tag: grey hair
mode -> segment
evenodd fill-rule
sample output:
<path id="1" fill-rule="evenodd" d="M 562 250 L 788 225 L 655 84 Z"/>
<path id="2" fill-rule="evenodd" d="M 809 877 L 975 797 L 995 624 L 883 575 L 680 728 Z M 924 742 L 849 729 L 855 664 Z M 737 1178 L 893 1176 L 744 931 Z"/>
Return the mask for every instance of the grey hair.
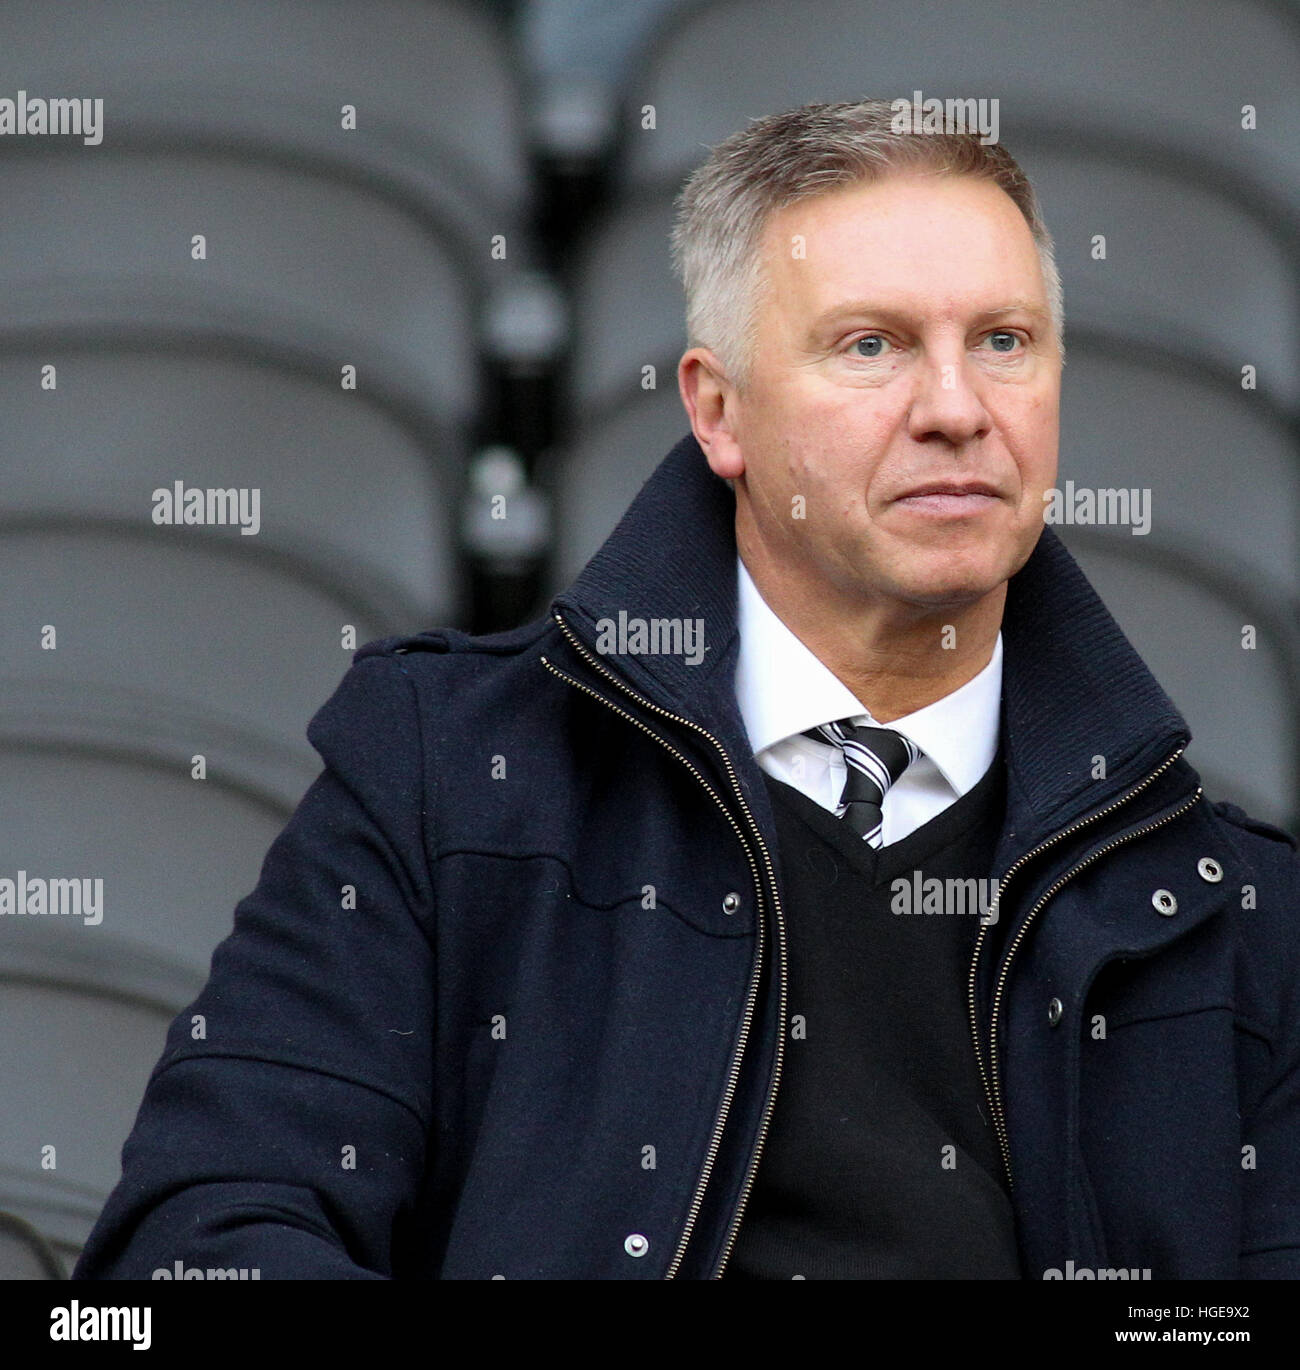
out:
<path id="1" fill-rule="evenodd" d="M 748 383 L 752 366 L 758 305 L 763 283 L 760 242 L 770 215 L 787 205 L 852 184 L 874 181 L 895 170 L 988 178 L 1006 192 L 1024 216 L 1038 250 L 1055 342 L 1063 350 L 1063 295 L 1052 242 L 1033 189 L 1020 167 L 1000 143 L 983 144 L 979 132 L 951 133 L 895 132 L 896 101 L 865 101 L 811 104 L 757 119 L 713 148 L 707 160 L 690 175 L 676 200 L 676 218 L 670 240 L 672 263 L 685 291 L 688 346 L 706 346 L 717 355 L 731 381 L 742 390 Z"/>

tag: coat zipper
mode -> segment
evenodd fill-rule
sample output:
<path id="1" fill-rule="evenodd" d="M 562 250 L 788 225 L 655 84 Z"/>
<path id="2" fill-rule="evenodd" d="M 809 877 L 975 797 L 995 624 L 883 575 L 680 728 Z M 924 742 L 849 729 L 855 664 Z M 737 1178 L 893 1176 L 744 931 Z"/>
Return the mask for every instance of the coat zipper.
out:
<path id="1" fill-rule="evenodd" d="M 720 741 L 700 725 L 647 700 L 590 654 L 558 612 L 552 615 L 577 654 L 643 707 L 706 737 L 718 752 L 765 863 L 775 914 L 779 948 L 779 1025 L 774 1066 L 757 1142 L 719 1264 L 710 1278 L 720 1279 L 731 1254 L 769 1128 L 782 1068 L 787 994 L 784 923 L 774 869 L 767 846 L 740 787 L 733 765 Z M 705 1161 L 679 1243 L 665 1278 L 675 1277 L 696 1222 L 720 1144 L 748 1038 L 761 971 L 764 946 L 761 880 L 749 845 L 729 809 L 691 761 L 639 719 L 541 657 L 542 664 L 555 675 L 603 703 L 655 739 L 682 762 L 702 784 L 740 838 L 760 895 L 757 949 L 740 1034 Z M 1009 1189 L 1014 1186 L 997 1063 L 996 1041 L 998 1016 L 1011 961 L 1032 921 L 1054 894 L 1075 875 L 1114 848 L 1173 821 L 1197 802 L 1203 792 L 1200 786 L 1190 800 L 1162 820 L 1115 840 L 1094 852 L 1060 878 L 1033 907 L 1004 958 L 995 992 L 990 1027 L 990 1061 L 986 1070 L 978 1028 L 976 985 L 979 956 L 990 921 L 981 925 L 977 936 L 968 984 L 970 1022 L 978 1068 L 994 1122 Z M 1184 753 L 1185 742 L 1144 780 L 1108 806 L 1071 824 L 1016 860 L 1000 880 L 991 911 L 996 911 L 1010 878 L 1030 860 L 1073 833 L 1113 812 L 1148 787 Z"/>
<path id="2" fill-rule="evenodd" d="M 982 923 L 977 936 L 968 981 L 968 1009 L 977 1062 L 996 1131 L 1008 1189 L 1015 1188 L 998 1065 L 997 1040 L 998 1018 L 1012 960 L 1033 921 L 1051 898 L 1078 873 L 1115 848 L 1158 829 L 1182 815 L 1200 799 L 1203 791 L 1199 785 L 1194 795 L 1177 809 L 1156 822 L 1119 837 L 1091 853 L 1059 878 L 1039 899 L 1024 920 L 1003 959 L 993 999 L 989 1036 L 989 1062 L 986 1070 L 978 1024 L 976 991 L 979 957 L 988 927 L 997 920 L 993 917 Z M 1185 742 L 1154 771 L 1132 789 L 1106 807 L 1071 824 L 1016 860 L 1001 879 L 990 912 L 995 914 L 1010 878 L 1029 861 L 1061 840 L 1113 812 L 1145 789 L 1171 766 L 1185 750 Z"/>
<path id="3" fill-rule="evenodd" d="M 732 761 L 720 741 L 700 725 L 650 702 L 593 657 L 557 612 L 552 614 L 569 642 L 584 660 L 645 708 L 704 736 L 716 749 L 755 838 L 766 870 L 776 920 L 780 988 L 776 1053 L 758 1138 L 720 1261 L 709 1278 L 720 1279 L 730 1256 L 766 1140 L 782 1068 L 787 996 L 784 923 L 773 863 L 761 832 L 744 797 Z M 695 1225 L 719 1149 L 726 1120 L 733 1099 L 753 1017 L 764 954 L 763 884 L 748 841 L 720 796 L 688 758 L 640 720 L 587 685 L 558 669 L 543 655 L 542 664 L 556 676 L 602 702 L 656 740 L 687 767 L 721 809 L 743 845 L 758 895 L 756 953 L 738 1041 L 703 1167 L 679 1242 L 665 1278 L 675 1278 Z"/>

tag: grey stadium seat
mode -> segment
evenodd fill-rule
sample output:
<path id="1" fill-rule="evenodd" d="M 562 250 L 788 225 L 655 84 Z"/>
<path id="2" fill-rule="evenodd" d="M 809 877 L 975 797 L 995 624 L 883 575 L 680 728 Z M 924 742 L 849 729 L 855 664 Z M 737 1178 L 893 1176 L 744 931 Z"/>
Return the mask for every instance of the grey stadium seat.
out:
<path id="1" fill-rule="evenodd" d="M 371 604 L 388 621 L 412 632 L 453 615 L 456 597 L 452 518 L 457 472 L 447 457 L 457 451 L 452 435 L 440 436 L 433 416 L 412 415 L 368 394 L 343 392 L 332 377 L 289 368 L 286 359 L 167 350 L 161 342 L 128 350 L 99 351 L 35 343 L 0 355 L 0 408 L 7 417 L 0 448 L 7 520 L 26 514 L 75 525 L 87 519 L 116 519 L 153 532 L 154 490 L 172 491 L 177 479 L 187 488 L 258 489 L 261 527 L 255 536 L 232 536 L 336 574 L 352 598 Z M 58 390 L 43 390 L 39 379 L 45 364 L 57 366 Z M 208 530 L 187 530 L 201 539 Z"/>
<path id="2" fill-rule="evenodd" d="M 621 402 L 601 411 L 577 431 L 553 470 L 556 538 L 554 565 L 548 588 L 548 597 L 568 585 L 613 529 L 635 495 L 672 445 L 690 431 L 672 369 L 675 359 L 669 357 L 660 368 L 656 390 L 629 392 Z"/>
<path id="3" fill-rule="evenodd" d="M 7 1105 L 0 1115 L 0 1206 L 36 1227 L 69 1263 L 84 1243 L 95 1218 L 120 1174 L 120 1151 L 133 1122 L 148 1076 L 160 1056 L 170 1015 L 125 997 L 10 975 L 0 970 L 6 1029 L 13 1047 L 0 1055 L 0 1088 Z"/>
<path id="4" fill-rule="evenodd" d="M 573 312 L 575 352 L 581 363 L 573 368 L 575 405 L 582 418 L 594 408 L 625 397 L 640 385 L 641 368 L 649 363 L 659 368 L 658 385 L 675 389 L 672 370 L 686 345 L 683 292 L 670 266 L 669 237 L 673 220 L 672 197 L 657 192 L 638 192 L 617 203 L 597 224 L 576 264 Z"/>
<path id="5" fill-rule="evenodd" d="M 27 1222 L 11 1213 L 0 1212 L 0 1280 L 37 1280 L 66 1278 L 66 1272 L 57 1254 L 41 1234 Z"/>
<path id="6" fill-rule="evenodd" d="M 60 327 L 93 337 L 102 329 L 183 327 L 186 334 L 238 340 L 246 347 L 296 346 L 323 361 L 335 386 L 345 363 L 358 367 L 358 387 L 378 386 L 464 426 L 476 404 L 475 298 L 462 266 L 429 228 L 370 191 L 309 173 L 232 157 L 210 158 L 168 153 L 141 156 L 97 148 L 94 156 L 13 156 L 2 161 L 8 211 L 0 225 L 0 280 L 7 297 L 5 332 L 43 335 Z M 206 261 L 191 258 L 191 238 L 206 236 Z"/>
<path id="7" fill-rule="evenodd" d="M 1263 0 L 1151 0 L 1138 7 L 1121 0 L 1086 0 L 1064 7 L 999 0 L 956 7 L 944 0 L 921 0 L 904 8 L 861 0 L 805 0 L 792 23 L 790 6 L 777 0 L 724 0 L 692 6 L 667 22 L 627 89 L 625 178 L 631 184 L 675 182 L 712 145 L 761 115 L 812 101 L 907 97 L 918 88 L 926 98 L 999 98 L 1000 135 L 1012 149 L 1035 126 L 1063 145 L 1078 148 L 1090 137 L 1169 158 L 1209 179 L 1243 187 L 1293 222 L 1300 214 L 1300 82 L 1300 25 L 1295 14 Z M 1257 107 L 1257 128 L 1242 130 L 1240 108 L 1248 102 Z M 648 103 L 656 108 L 656 128 L 640 129 L 640 109 Z"/>
<path id="8" fill-rule="evenodd" d="M 158 737 L 142 738 L 148 717 L 131 733 L 66 709 L 60 736 L 57 699 L 38 720 L 0 706 L 0 790 L 8 819 L 0 846 L 0 875 L 18 878 L 103 880 L 98 924 L 72 915 L 15 915 L 0 919 L 0 1018 L 10 1045 L 0 1066 L 0 1205 L 40 1229 L 70 1268 L 119 1173 L 120 1152 L 172 1017 L 197 996 L 207 976 L 212 950 L 232 929 L 234 907 L 255 883 L 261 861 L 297 797 L 268 793 L 259 782 L 213 769 L 202 783 L 190 777 L 185 737 L 174 738 L 170 757 Z M 211 737 L 220 730 L 195 718 L 191 738 Z"/>
<path id="9" fill-rule="evenodd" d="M 0 844 L 0 876 L 16 881 L 19 869 L 36 879 L 102 879 L 102 905 L 98 924 L 76 916 L 11 915 L 0 919 L 0 969 L 47 977 L 52 969 L 84 988 L 111 983 L 116 990 L 175 1013 L 196 995 L 205 981 L 212 949 L 231 930 L 234 907 L 254 886 L 263 856 L 288 817 L 291 802 L 241 785 L 239 778 L 218 773 L 203 781 L 192 779 L 186 755 L 130 750 L 130 738 L 118 738 L 115 751 L 102 738 L 97 748 L 73 728 L 60 741 L 47 726 L 40 745 L 20 738 L 6 718 L 0 745 L 5 770 L 0 785 L 9 817 Z"/>
<path id="10" fill-rule="evenodd" d="M 6 4 L 0 14 L 0 88 L 45 96 L 98 96 L 104 100 L 104 141 L 76 161 L 86 167 L 110 147 L 235 149 L 276 156 L 285 166 L 313 165 L 404 198 L 418 215 L 439 221 L 461 243 L 464 260 L 473 265 L 488 234 L 513 231 L 528 213 L 524 118 L 505 33 L 475 5 L 442 0 L 278 0 L 272 7 L 254 0 L 231 0 L 219 6 L 179 5 L 157 0 L 121 5 L 75 0 L 51 7 L 28 0 Z M 343 105 L 356 106 L 356 128 L 341 128 Z"/>
<path id="11" fill-rule="evenodd" d="M 8 614 L 0 627 L 0 688 L 5 698 L 40 705 L 44 691 L 76 691 L 70 707 L 133 720 L 140 744 L 186 737 L 185 713 L 208 721 L 191 750 L 208 756 L 208 766 L 233 776 L 251 767 L 266 791 L 295 798 L 319 764 L 303 733 L 309 719 L 336 687 L 352 657 L 345 626 L 354 626 L 356 644 L 402 629 L 362 615 L 346 596 L 346 578 L 330 583 L 256 546 L 235 529 L 154 529 L 133 523 L 54 528 L 30 524 L 0 530 L 0 575 L 21 614 Z M 56 628 L 56 650 L 40 648 L 44 625 Z M 156 713 L 149 700 L 168 700 L 169 714 Z"/>
<path id="12" fill-rule="evenodd" d="M 1141 346 L 1152 346 L 1199 359 L 1236 382 L 1244 364 L 1256 366 L 1258 389 L 1281 408 L 1300 413 L 1300 258 L 1294 238 L 1283 238 L 1244 203 L 1213 184 L 1191 180 L 1127 158 L 1041 149 L 1030 144 L 1010 148 L 1037 190 L 1055 247 L 1064 290 L 1068 348 L 1070 330 L 1082 328 Z M 1092 238 L 1105 234 L 1106 259 L 1093 259 Z"/>
<path id="13" fill-rule="evenodd" d="M 1264 820 L 1292 828 L 1300 818 L 1300 728 L 1294 703 L 1300 690 L 1300 598 L 1277 601 L 1235 571 L 1195 561 L 1179 548 L 1159 545 L 1137 548 L 1121 532 L 1064 528 L 1060 533 L 1122 628 L 1189 723 L 1193 739 L 1186 758 L 1201 771 L 1209 798 L 1233 801 Z M 1243 648 L 1245 625 L 1258 630 L 1254 649 Z"/>
<path id="14" fill-rule="evenodd" d="M 1072 478 L 1079 487 L 1149 488 L 1153 533 L 1198 554 L 1205 562 L 1240 561 L 1261 584 L 1287 599 L 1300 591 L 1300 458 L 1291 428 L 1280 420 L 1263 395 L 1209 383 L 1194 365 L 1175 358 L 1150 357 L 1129 347 L 1095 346 L 1071 343 L 1063 376 L 1059 485 Z M 1132 542 L 1143 540 L 1125 531 Z"/>

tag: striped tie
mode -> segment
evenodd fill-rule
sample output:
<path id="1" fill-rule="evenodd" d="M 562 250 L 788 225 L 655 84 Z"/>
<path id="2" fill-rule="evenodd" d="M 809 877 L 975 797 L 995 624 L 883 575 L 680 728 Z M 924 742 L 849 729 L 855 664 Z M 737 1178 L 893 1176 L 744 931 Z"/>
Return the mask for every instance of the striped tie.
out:
<path id="1" fill-rule="evenodd" d="M 884 796 L 892 785 L 920 755 L 920 749 L 909 739 L 891 729 L 875 726 L 856 726 L 846 719 L 828 723 L 805 731 L 803 735 L 813 740 L 828 743 L 841 749 L 846 763 L 846 781 L 836 812 L 837 816 L 846 820 L 856 833 L 874 848 L 882 847 L 882 805 Z"/>

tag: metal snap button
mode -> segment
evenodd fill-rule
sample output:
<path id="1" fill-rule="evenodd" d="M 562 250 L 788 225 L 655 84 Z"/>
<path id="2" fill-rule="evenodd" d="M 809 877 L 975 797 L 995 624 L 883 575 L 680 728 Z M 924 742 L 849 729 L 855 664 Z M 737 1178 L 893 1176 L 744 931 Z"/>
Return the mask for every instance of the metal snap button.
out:
<path id="1" fill-rule="evenodd" d="M 1050 1026 L 1054 1027 L 1058 1025 L 1061 1020 L 1063 1013 L 1063 1005 L 1061 999 L 1054 997 L 1049 1001 L 1048 1010 L 1048 1021 Z"/>
<path id="2" fill-rule="evenodd" d="M 1223 878 L 1223 868 L 1217 860 L 1209 857 L 1202 857 L 1197 864 L 1197 870 L 1201 878 L 1211 883 L 1219 883 Z"/>
<path id="3" fill-rule="evenodd" d="M 1175 897 L 1168 889 L 1158 889 L 1153 893 L 1151 902 L 1158 912 L 1164 916 L 1171 916 L 1176 913 L 1178 905 Z"/>
<path id="4" fill-rule="evenodd" d="M 741 899 L 739 894 L 735 892 L 728 892 L 722 902 L 723 912 L 730 915 L 736 912 L 739 908 L 741 903 Z"/>
<path id="5" fill-rule="evenodd" d="M 648 1252 L 649 1244 L 647 1239 L 644 1235 L 637 1233 L 632 1233 L 625 1239 L 624 1246 L 627 1253 L 635 1258 L 643 1256 Z"/>

